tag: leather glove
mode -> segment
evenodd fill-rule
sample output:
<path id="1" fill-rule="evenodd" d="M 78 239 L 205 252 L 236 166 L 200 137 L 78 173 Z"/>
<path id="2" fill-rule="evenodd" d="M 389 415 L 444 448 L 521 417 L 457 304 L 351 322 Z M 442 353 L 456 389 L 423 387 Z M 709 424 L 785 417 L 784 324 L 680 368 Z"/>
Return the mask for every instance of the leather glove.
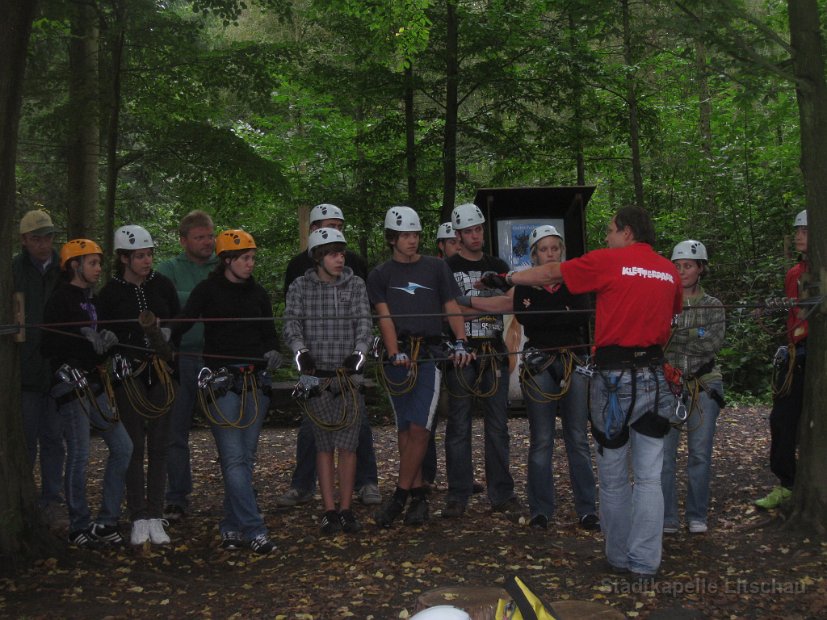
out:
<path id="1" fill-rule="evenodd" d="M 365 354 L 356 349 L 353 353 L 346 357 L 342 364 L 342 367 L 349 372 L 354 373 L 360 372 L 364 367 L 366 359 Z"/>
<path id="2" fill-rule="evenodd" d="M 455 366 L 462 367 L 467 366 L 476 357 L 473 353 L 468 351 L 466 348 L 467 341 L 463 340 L 458 340 L 454 343 L 453 352 L 453 361 Z"/>
<path id="3" fill-rule="evenodd" d="M 263 356 L 267 362 L 267 367 L 266 367 L 268 371 L 273 371 L 279 368 L 282 364 L 282 356 L 277 350 L 271 350 L 264 353 Z"/>
<path id="4" fill-rule="evenodd" d="M 160 327 L 160 332 L 164 341 L 165 342 L 169 342 L 171 337 L 171 328 L 163 327 L 161 329 Z"/>
<path id="5" fill-rule="evenodd" d="M 103 352 L 107 351 L 117 344 L 119 341 L 115 333 L 109 330 L 103 329 L 99 332 L 103 345 Z"/>
<path id="6" fill-rule="evenodd" d="M 105 349 L 102 337 L 96 330 L 90 327 L 82 327 L 79 332 L 91 343 L 94 350 L 97 355 L 102 355 L 106 349 Z"/>
<path id="7" fill-rule="evenodd" d="M 301 349 L 295 353 L 294 359 L 297 369 L 301 374 L 312 375 L 316 373 L 316 366 L 315 361 L 308 349 Z"/>
<path id="8" fill-rule="evenodd" d="M 506 279 L 508 275 L 504 273 L 500 274 L 491 271 L 489 271 L 482 274 L 480 282 L 485 288 L 506 290 L 511 288 Z"/>
<path id="9" fill-rule="evenodd" d="M 389 357 L 389 361 L 390 361 L 392 365 L 397 366 L 401 365 L 406 366 L 410 366 L 410 360 L 406 353 L 397 353 Z"/>

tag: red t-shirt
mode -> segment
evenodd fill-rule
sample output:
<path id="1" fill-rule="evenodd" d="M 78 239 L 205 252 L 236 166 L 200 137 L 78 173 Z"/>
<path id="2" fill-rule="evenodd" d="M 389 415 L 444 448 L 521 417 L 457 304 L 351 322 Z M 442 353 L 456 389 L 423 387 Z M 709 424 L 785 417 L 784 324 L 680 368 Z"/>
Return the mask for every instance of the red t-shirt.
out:
<path id="1" fill-rule="evenodd" d="M 789 341 L 795 344 L 808 337 L 808 321 L 799 318 L 804 312 L 804 308 L 792 307 L 789 311 L 787 319 L 787 332 Z M 789 270 L 785 277 L 785 284 L 784 288 L 786 296 L 792 299 L 798 299 L 800 296 L 800 280 L 803 274 L 807 272 L 807 264 L 802 260 Z"/>
<path id="2" fill-rule="evenodd" d="M 654 252 L 649 244 L 635 243 L 626 247 L 594 250 L 581 257 L 569 260 L 561 264 L 562 277 L 569 290 L 575 294 L 597 292 L 596 303 L 595 344 L 598 348 L 612 345 L 640 348 L 656 345 L 666 346 L 673 316 L 682 312 L 682 288 L 677 270 L 670 261 Z"/>

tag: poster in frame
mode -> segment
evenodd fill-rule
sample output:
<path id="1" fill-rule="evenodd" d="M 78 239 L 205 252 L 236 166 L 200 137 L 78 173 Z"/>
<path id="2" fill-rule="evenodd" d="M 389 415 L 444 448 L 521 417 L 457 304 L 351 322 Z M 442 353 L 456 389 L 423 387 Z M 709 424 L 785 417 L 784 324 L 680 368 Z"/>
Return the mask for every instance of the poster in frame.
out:
<path id="1" fill-rule="evenodd" d="M 496 223 L 497 238 L 500 258 L 506 262 L 512 270 L 522 270 L 531 267 L 529 236 L 533 229 L 542 225 L 553 225 L 565 239 L 564 218 L 521 218 L 519 219 L 500 219 Z"/>

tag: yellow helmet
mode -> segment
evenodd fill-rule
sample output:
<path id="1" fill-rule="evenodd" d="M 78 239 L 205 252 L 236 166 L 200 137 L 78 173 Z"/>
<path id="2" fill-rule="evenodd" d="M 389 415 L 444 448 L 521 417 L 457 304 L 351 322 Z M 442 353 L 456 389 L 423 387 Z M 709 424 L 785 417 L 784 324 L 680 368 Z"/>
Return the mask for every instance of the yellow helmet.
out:
<path id="1" fill-rule="evenodd" d="M 218 256 L 228 251 L 256 249 L 255 239 L 251 235 L 242 229 L 234 229 L 221 232 L 216 239 L 215 251 Z"/>
<path id="2" fill-rule="evenodd" d="M 71 240 L 66 243 L 61 247 L 60 254 L 60 267 L 63 268 L 68 261 L 74 258 L 86 255 L 95 254 L 103 255 L 103 250 L 95 241 L 87 239 L 80 238 Z"/>

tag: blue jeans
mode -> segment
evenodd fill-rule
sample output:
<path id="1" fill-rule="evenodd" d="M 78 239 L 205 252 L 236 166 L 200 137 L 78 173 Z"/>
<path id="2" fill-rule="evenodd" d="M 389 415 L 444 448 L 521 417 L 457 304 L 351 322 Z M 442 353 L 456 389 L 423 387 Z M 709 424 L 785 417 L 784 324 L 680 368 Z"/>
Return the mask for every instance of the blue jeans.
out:
<path id="1" fill-rule="evenodd" d="M 555 507 L 553 469 L 553 460 L 556 419 L 558 412 L 562 419 L 563 432 L 577 517 L 595 513 L 595 482 L 587 433 L 588 409 L 588 378 L 578 373 L 572 373 L 568 392 L 562 399 L 545 402 L 536 402 L 542 399 L 537 390 L 550 394 L 560 393 L 559 383 L 548 370 L 534 376 L 528 390 L 523 389 L 529 423 L 530 437 L 527 477 L 527 494 L 531 518 L 542 515 L 550 518 L 554 513 Z M 553 363 L 558 376 L 562 375 L 562 363 L 558 360 Z"/>
<path id="2" fill-rule="evenodd" d="M 169 443 L 166 464 L 168 482 L 165 498 L 167 504 L 173 504 L 186 510 L 193 487 L 189 439 L 197 397 L 197 376 L 204 364 L 200 356 L 182 354 L 179 358 L 178 375 L 179 382 L 176 392 L 175 399 L 169 414 Z"/>
<path id="3" fill-rule="evenodd" d="M 445 372 L 451 407 L 447 417 L 445 437 L 446 467 L 448 483 L 448 501 L 457 501 L 465 505 L 472 494 L 474 475 L 472 461 L 472 410 L 474 398 L 465 387 L 476 384 L 480 371 L 480 361 L 476 360 L 464 368 L 449 367 Z M 514 497 L 514 482 L 509 470 L 510 439 L 507 424 L 507 403 L 508 387 L 507 364 L 502 361 L 496 374 L 489 368 L 480 378 L 478 390 L 483 393 L 490 392 L 494 381 L 498 382 L 497 388 L 491 396 L 479 399 L 484 407 L 484 434 L 486 486 L 489 499 L 493 506 L 499 505 Z"/>
<path id="4" fill-rule="evenodd" d="M 63 503 L 62 490 L 65 454 L 63 425 L 54 400 L 49 394 L 23 390 L 21 394 L 21 407 L 24 432 L 30 462 L 33 469 L 37 459 L 38 445 L 40 449 L 41 493 L 39 503 L 41 507 L 51 503 Z"/>
<path id="5" fill-rule="evenodd" d="M 105 392 L 97 397 L 97 407 L 85 397 L 73 400 L 61 406 L 59 412 L 63 419 L 67 444 L 67 456 L 65 489 L 70 521 L 70 532 L 84 530 L 91 525 L 90 511 L 86 495 L 87 469 L 90 453 L 90 422 L 98 431 L 108 448 L 109 453 L 104 471 L 101 506 L 96 522 L 103 525 L 117 525 L 125 489 L 125 478 L 133 447 L 130 437 L 120 422 L 108 422 L 101 415 L 101 410 L 110 418 L 112 414 Z"/>
<path id="6" fill-rule="evenodd" d="M 258 389 L 257 400 L 250 391 L 246 394 L 245 409 L 241 412 L 241 396 L 232 391 L 215 400 L 220 412 L 216 412 L 214 406 L 210 405 L 212 417 L 219 421 L 224 419 L 233 421 L 237 426 L 218 425 L 211 421 L 211 430 L 217 446 L 224 485 L 224 514 L 219 526 L 221 533 L 237 532 L 246 540 L 250 540 L 261 534 L 266 534 L 267 530 L 257 505 L 253 484 L 253 475 L 259 437 L 268 409 L 270 400 Z"/>
<path id="7" fill-rule="evenodd" d="M 290 487 L 302 492 L 309 492 L 315 490 L 316 480 L 316 447 L 312 427 L 313 423 L 308 416 L 303 416 L 297 436 L 296 453 L 296 464 L 291 481 Z M 360 414 L 360 428 L 359 441 L 356 453 L 357 457 L 355 480 L 355 488 L 359 489 L 366 484 L 378 484 L 378 476 L 372 431 L 366 409 L 362 407 Z"/>
<path id="8" fill-rule="evenodd" d="M 664 509 L 661 476 L 663 461 L 664 439 L 646 436 L 631 428 L 629 440 L 621 447 L 614 449 L 599 447 L 597 456 L 601 525 L 604 535 L 607 560 L 614 566 L 649 575 L 656 574 L 661 561 L 663 519 Z M 638 369 L 636 373 L 635 401 L 630 422 L 635 423 L 646 411 L 656 411 L 666 418 L 674 408 L 674 400 L 660 368 L 654 373 L 647 369 Z M 591 382 L 591 410 L 592 422 L 601 432 L 605 427 L 605 417 L 609 408 L 609 392 L 603 378 L 616 380 L 619 407 L 625 415 L 632 402 L 632 370 L 596 373 Z M 629 464 L 632 468 L 633 484 L 629 477 Z"/>
<path id="9" fill-rule="evenodd" d="M 709 502 L 713 440 L 720 408 L 719 404 L 702 389 L 692 412 L 685 425 L 680 428 L 673 428 L 665 439 L 663 468 L 661 477 L 664 500 L 664 526 L 679 527 L 678 498 L 676 490 L 676 465 L 678 445 L 682 435 L 686 435 L 688 452 L 687 467 L 687 493 L 685 507 L 685 515 L 687 522 L 696 521 L 706 523 Z M 721 380 L 708 383 L 709 389 L 717 392 L 723 397 L 723 388 Z"/>

